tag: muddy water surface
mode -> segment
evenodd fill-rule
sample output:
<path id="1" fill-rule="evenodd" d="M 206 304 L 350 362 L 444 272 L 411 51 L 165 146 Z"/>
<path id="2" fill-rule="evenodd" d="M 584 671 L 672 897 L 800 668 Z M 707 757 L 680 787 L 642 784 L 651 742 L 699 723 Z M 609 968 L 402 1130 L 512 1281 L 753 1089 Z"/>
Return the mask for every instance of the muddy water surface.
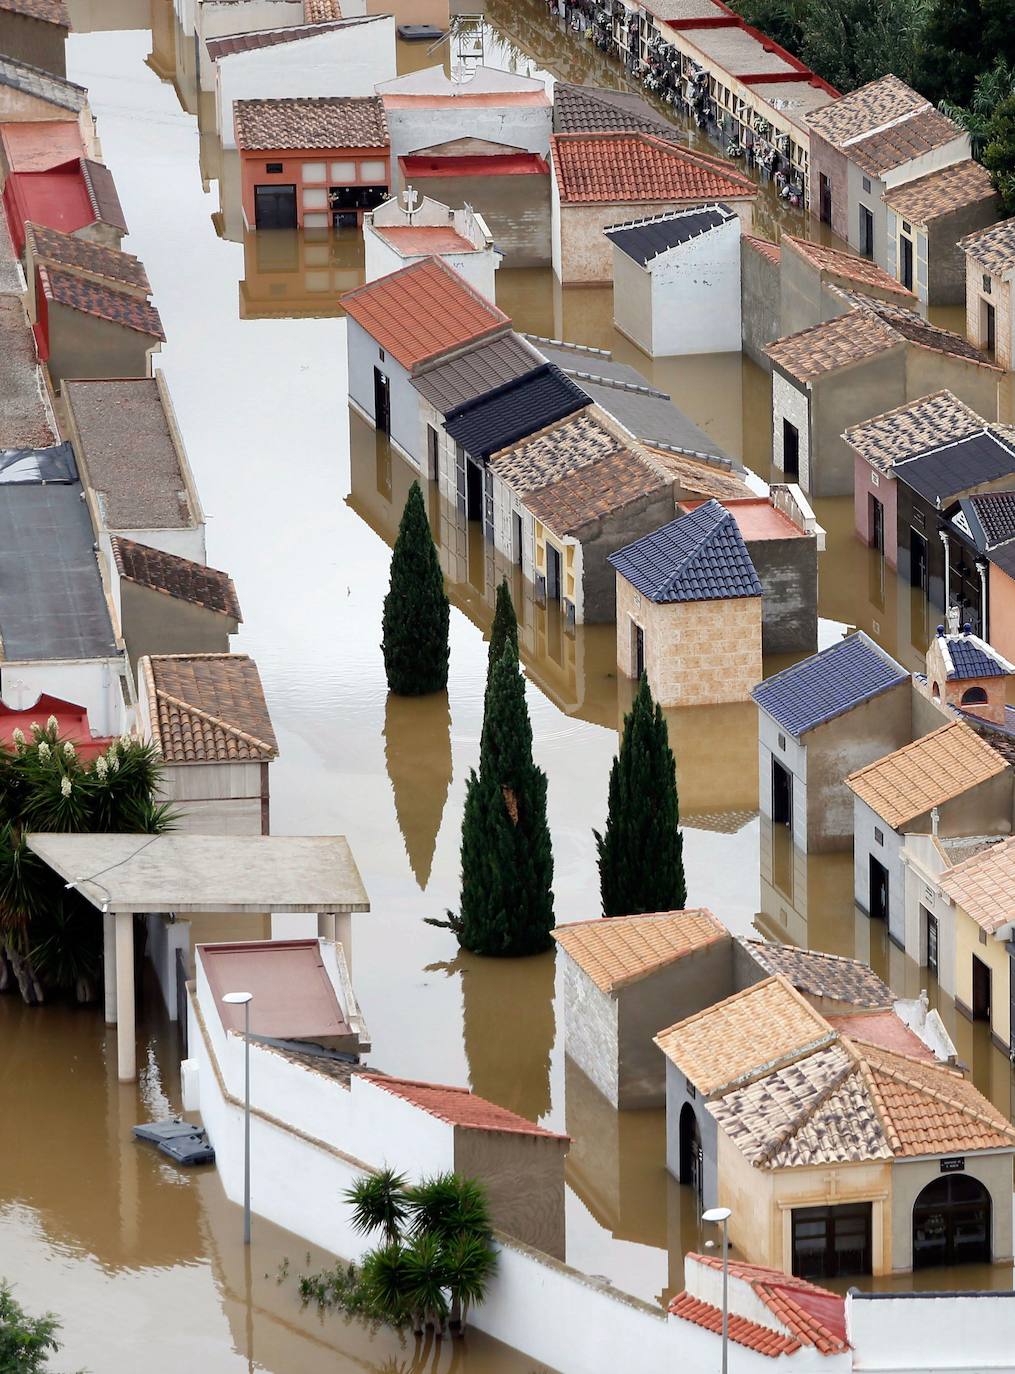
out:
<path id="1" fill-rule="evenodd" d="M 563 1018 L 552 957 L 495 963 L 460 954 L 449 935 L 422 922 L 456 903 L 464 777 L 477 760 L 488 629 L 499 566 L 479 534 L 429 493 L 453 606 L 449 693 L 422 701 L 392 700 L 386 691 L 377 639 L 390 547 L 413 472 L 347 410 L 343 326 L 333 294 L 359 280 L 360 246 L 348 236 L 320 244 L 224 240 L 213 147 L 199 135 L 189 53 L 175 50 L 171 5 L 153 0 L 154 45 L 145 30 L 102 31 L 102 0 L 89 0 L 89 31 L 70 40 L 70 75 L 87 86 L 132 232 L 125 246 L 144 258 L 169 340 L 161 356 L 208 518 L 208 560 L 236 578 L 246 619 L 235 645 L 258 659 L 282 750 L 272 776 L 272 827 L 278 832 L 348 833 L 374 906 L 355 926 L 355 979 L 374 1042 L 373 1063 L 395 1073 L 457 1083 L 569 1133 L 568 1259 L 647 1299 L 663 1299 L 680 1284 L 683 1252 L 704 1242 L 692 1197 L 665 1173 L 663 1113 L 614 1114 L 563 1054 Z M 16 1279 L 26 1303 L 55 1308 L 66 1319 L 67 1364 L 116 1373 L 145 1369 L 273 1370 L 444 1368 L 452 1357 L 300 1311 L 291 1280 L 277 1277 L 307 1264 L 305 1244 L 259 1222 L 250 1266 L 245 1265 L 237 1210 L 224 1200 L 214 1172 L 186 1177 L 128 1140 L 133 1122 L 179 1105 L 177 1039 L 149 996 L 143 1021 L 147 1068 L 136 1089 L 117 1085 L 109 1035 L 93 1012 L 31 1011 L 0 998 L 4 1114 L 0 1120 L 0 1271 Z M 805 858 L 757 818 L 756 717 L 746 705 L 669 713 L 680 778 L 690 901 L 712 907 L 733 928 L 862 957 L 910 996 L 927 982 L 853 905 L 850 856 Z M 537 761 L 548 771 L 558 920 L 589 918 L 599 911 L 592 829 L 604 821 L 607 775 L 631 686 L 615 676 L 613 628 L 595 627 L 572 636 L 515 581 Z M 770 475 L 769 379 L 740 357 L 648 361 L 612 330 L 610 290 L 560 291 L 548 273 L 501 271 L 497 299 L 523 329 L 609 348 L 653 378 L 728 451 Z M 853 539 L 849 501 L 820 503 L 829 546 L 821 561 L 821 644 L 859 624 L 912 667 L 919 663 L 927 617 Z M 619 79 L 594 50 L 553 35 L 539 0 L 494 5 L 490 58 L 575 79 Z M 982 1090 L 1010 1112 L 1012 1077 L 1006 1060 L 930 988 Z M 465 1371 L 530 1370 L 529 1362 L 473 1336 L 453 1360 Z M 933 1272 L 933 1286 L 1008 1286 L 1011 1270 Z M 334 273 L 322 301 L 319 274 L 292 289 L 296 265 Z"/>

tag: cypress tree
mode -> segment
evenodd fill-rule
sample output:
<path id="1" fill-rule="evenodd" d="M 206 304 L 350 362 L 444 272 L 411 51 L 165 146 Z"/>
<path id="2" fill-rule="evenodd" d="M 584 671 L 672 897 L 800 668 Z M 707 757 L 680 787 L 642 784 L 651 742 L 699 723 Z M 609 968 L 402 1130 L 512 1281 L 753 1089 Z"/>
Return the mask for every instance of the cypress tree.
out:
<path id="1" fill-rule="evenodd" d="M 479 774 L 472 770 L 467 783 L 461 845 L 462 881 L 460 913 L 438 923 L 453 930 L 463 948 L 479 954 L 508 957 L 539 953 L 549 948 L 554 924 L 552 885 L 553 859 L 546 813 L 547 779 L 532 761 L 532 733 L 526 704 L 524 681 L 513 644 L 509 643 L 491 670 L 484 721 Z"/>
<path id="2" fill-rule="evenodd" d="M 487 698 L 494 666 L 503 655 L 505 647 L 510 643 L 517 658 L 519 656 L 517 619 L 507 581 L 502 579 L 497 589 L 494 615 L 490 634 L 486 692 Z"/>
<path id="3" fill-rule="evenodd" d="M 631 712 L 626 715 L 619 753 L 613 763 L 609 782 L 608 815 L 604 835 L 594 831 L 598 851 L 603 915 L 612 916 L 682 909 L 687 905 L 674 757 L 669 745 L 667 724 L 660 707 L 654 703 L 646 678 L 643 674 Z"/>
<path id="4" fill-rule="evenodd" d="M 382 626 L 382 649 L 389 689 L 399 695 L 416 696 L 444 690 L 447 684 L 449 651 L 449 604 L 420 486 L 415 481 L 409 492 L 391 559 L 390 586 L 384 602 Z"/>

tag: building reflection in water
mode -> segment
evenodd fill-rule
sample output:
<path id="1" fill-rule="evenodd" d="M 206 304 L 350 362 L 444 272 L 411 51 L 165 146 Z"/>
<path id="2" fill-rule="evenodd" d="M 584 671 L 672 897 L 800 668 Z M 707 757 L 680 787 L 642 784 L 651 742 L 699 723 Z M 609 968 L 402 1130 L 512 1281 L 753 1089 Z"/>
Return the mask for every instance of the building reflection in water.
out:
<path id="1" fill-rule="evenodd" d="M 397 819 L 411 868 L 421 890 L 426 890 L 452 776 L 449 699 L 446 691 L 418 697 L 405 697 L 389 692 L 386 703 L 384 731 L 386 767 L 391 784 Z"/>
<path id="2" fill-rule="evenodd" d="M 244 251 L 244 275 L 239 287 L 240 317 L 246 319 L 313 317 L 317 318 L 341 316 L 343 312 L 339 299 L 342 294 L 362 284 L 364 255 L 362 234 L 356 229 L 240 230 Z"/>

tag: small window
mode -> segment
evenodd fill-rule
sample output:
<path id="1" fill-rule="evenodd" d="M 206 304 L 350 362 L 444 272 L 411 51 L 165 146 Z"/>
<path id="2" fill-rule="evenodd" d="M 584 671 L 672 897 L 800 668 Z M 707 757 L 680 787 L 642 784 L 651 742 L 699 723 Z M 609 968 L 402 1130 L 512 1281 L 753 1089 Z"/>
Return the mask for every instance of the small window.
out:
<path id="1" fill-rule="evenodd" d="M 978 937 L 980 945 L 986 946 L 988 942 L 987 935 L 986 931 L 980 929 Z"/>
<path id="2" fill-rule="evenodd" d="M 992 290 L 992 280 L 990 276 L 985 273 L 982 277 L 982 289 L 984 294 L 990 295 Z"/>
<path id="3" fill-rule="evenodd" d="M 913 523 L 924 528 L 926 525 L 926 519 L 925 512 L 918 508 L 914 508 L 913 513 Z"/>
<path id="4" fill-rule="evenodd" d="M 786 746 L 786 739 L 784 734 L 779 733 L 778 738 L 778 746 L 780 750 L 785 750 Z"/>
<path id="5" fill-rule="evenodd" d="M 903 221 L 902 224 L 902 229 L 905 234 L 909 235 L 913 234 L 912 233 L 911 223 Z"/>
<path id="6" fill-rule="evenodd" d="M 862 177 L 863 192 L 870 193 L 872 188 L 870 178 L 866 176 Z"/>
<path id="7" fill-rule="evenodd" d="M 284 169 L 284 164 L 280 162 L 271 162 L 265 164 L 265 171 L 269 174 L 282 174 Z"/>
<path id="8" fill-rule="evenodd" d="M 687 1094 L 691 1099 L 696 1098 L 696 1090 L 694 1085 L 688 1079 L 686 1082 Z"/>
<path id="9" fill-rule="evenodd" d="M 988 702 L 988 696 L 986 691 L 981 687 L 971 687 L 964 692 L 961 698 L 961 705 L 978 704 L 983 704 Z"/>
<path id="10" fill-rule="evenodd" d="M 875 827 L 874 830 L 874 837 L 875 841 L 879 846 L 883 846 L 884 842 L 884 834 L 882 829 Z"/>
<path id="11" fill-rule="evenodd" d="M 879 474 L 872 470 L 870 474 L 870 478 L 871 486 L 875 487 L 879 487 Z"/>
<path id="12" fill-rule="evenodd" d="M 380 360 L 383 361 L 385 360 L 385 353 L 382 348 L 378 348 L 378 355 Z"/>

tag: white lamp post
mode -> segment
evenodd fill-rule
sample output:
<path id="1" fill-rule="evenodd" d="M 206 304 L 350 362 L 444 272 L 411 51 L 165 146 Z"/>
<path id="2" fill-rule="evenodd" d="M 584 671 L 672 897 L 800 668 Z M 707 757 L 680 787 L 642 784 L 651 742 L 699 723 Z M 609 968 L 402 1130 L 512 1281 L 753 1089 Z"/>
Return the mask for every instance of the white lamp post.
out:
<path id="1" fill-rule="evenodd" d="M 229 1005 L 240 1005 L 244 1006 L 245 1070 L 244 1157 L 244 1244 L 249 1246 L 251 1238 L 250 1173 L 250 1004 L 254 996 L 248 992 L 236 992 L 223 995 L 222 1001 Z"/>
<path id="2" fill-rule="evenodd" d="M 707 1210 L 701 1215 L 704 1222 L 722 1224 L 722 1333 L 721 1362 L 721 1374 L 727 1374 L 728 1366 L 728 1222 L 732 1210 L 725 1207 L 716 1207 Z"/>

